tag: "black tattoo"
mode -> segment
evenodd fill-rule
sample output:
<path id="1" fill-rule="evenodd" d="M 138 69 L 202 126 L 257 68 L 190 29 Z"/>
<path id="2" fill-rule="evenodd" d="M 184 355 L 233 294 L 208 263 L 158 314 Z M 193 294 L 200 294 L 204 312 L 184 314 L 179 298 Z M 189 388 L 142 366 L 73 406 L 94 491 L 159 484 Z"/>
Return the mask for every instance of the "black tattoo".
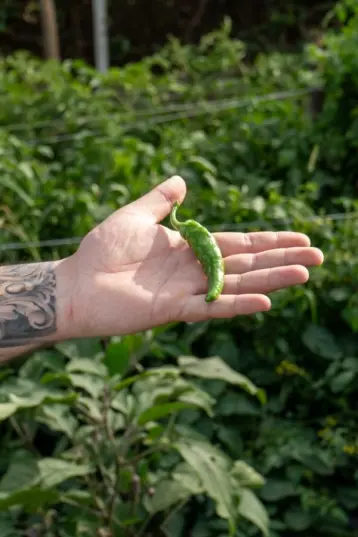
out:
<path id="1" fill-rule="evenodd" d="M 51 263 L 35 263 L 22 265 L 4 266 L 0 267 L 0 348 L 13 347 L 32 344 L 39 339 L 56 332 L 56 275 Z"/>

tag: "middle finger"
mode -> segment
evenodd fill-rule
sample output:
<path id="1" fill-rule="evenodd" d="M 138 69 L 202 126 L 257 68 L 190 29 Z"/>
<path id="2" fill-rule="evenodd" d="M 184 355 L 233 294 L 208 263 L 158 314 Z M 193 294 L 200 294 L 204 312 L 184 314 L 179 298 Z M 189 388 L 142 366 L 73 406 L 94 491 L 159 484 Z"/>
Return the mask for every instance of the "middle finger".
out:
<path id="1" fill-rule="evenodd" d="M 308 247 L 294 247 L 290 248 L 284 248 L 266 251 L 255 254 L 237 254 L 225 258 L 225 274 L 242 274 L 253 271 L 283 266 L 294 265 L 313 266 L 322 264 L 323 259 L 322 252 L 316 248 Z"/>

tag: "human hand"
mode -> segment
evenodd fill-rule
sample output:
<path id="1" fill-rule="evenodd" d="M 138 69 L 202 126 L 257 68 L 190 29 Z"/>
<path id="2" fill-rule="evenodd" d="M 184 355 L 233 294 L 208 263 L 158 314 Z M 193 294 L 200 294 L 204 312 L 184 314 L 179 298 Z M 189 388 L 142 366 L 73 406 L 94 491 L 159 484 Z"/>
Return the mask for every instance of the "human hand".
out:
<path id="1" fill-rule="evenodd" d="M 207 319 L 226 318 L 269 310 L 271 305 L 267 294 L 286 287 L 305 283 L 310 276 L 306 267 L 322 264 L 323 252 L 310 246 L 309 238 L 303 234 L 291 232 L 223 233 L 214 234 L 224 258 L 225 268 L 225 282 L 222 295 L 215 302 L 205 303 L 207 288 L 206 278 L 191 249 L 177 232 L 160 225 L 160 221 L 168 215 L 175 200 L 182 202 L 186 193 L 186 185 L 182 178 L 175 176 L 162 183 L 144 196 L 118 210 L 88 234 L 71 260 L 75 273 L 71 309 L 71 319 L 83 337 L 116 335 L 133 333 L 173 321 L 195 322 Z"/>

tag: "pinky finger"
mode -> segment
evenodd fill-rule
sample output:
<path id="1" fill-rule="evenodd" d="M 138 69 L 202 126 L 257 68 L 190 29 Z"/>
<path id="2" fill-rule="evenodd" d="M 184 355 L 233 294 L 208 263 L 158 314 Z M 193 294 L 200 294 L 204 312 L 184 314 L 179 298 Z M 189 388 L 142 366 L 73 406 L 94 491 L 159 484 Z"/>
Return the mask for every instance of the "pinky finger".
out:
<path id="1" fill-rule="evenodd" d="M 195 295 L 185 302 L 181 308 L 179 320 L 183 322 L 196 322 L 218 318 L 231 318 L 237 316 L 255 314 L 253 313 L 268 311 L 271 307 L 270 299 L 266 295 L 258 294 L 245 294 L 241 295 L 221 295 L 217 300 L 210 303 L 205 302 L 205 295 Z"/>

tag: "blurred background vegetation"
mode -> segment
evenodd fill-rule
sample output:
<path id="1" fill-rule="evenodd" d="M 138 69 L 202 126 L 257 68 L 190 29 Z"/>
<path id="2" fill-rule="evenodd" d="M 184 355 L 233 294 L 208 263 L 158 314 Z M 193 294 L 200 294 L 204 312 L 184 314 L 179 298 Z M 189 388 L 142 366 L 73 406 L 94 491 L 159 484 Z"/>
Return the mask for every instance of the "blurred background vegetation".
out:
<path id="1" fill-rule="evenodd" d="M 144 56 L 158 52 L 171 34 L 186 43 L 197 43 L 203 35 L 219 27 L 227 16 L 232 20 L 234 36 L 245 41 L 250 54 L 255 54 L 264 50 L 297 50 L 308 40 L 320 38 L 322 21 L 335 5 L 335 0 L 288 0 L 255 0 L 242 4 L 225 0 L 153 0 L 149 2 L 142 0 L 107 0 L 112 64 L 116 65 L 139 60 Z M 42 53 L 40 1 L 36 0 L 2 0 L 0 7 L 0 45 L 2 52 L 11 53 L 21 47 L 38 55 Z M 93 59 L 93 37 L 91 0 L 78 0 L 74 2 L 67 0 L 56 1 L 58 24 L 63 58 L 80 58 L 91 64 Z M 337 21 L 333 19 L 329 22 L 334 25 Z"/>
<path id="2" fill-rule="evenodd" d="M 94 68 L 90 2 L 56 2 L 62 62 L 42 60 L 41 22 L 38 2 L 1 0 L 0 7 L 0 98 L 0 263 L 11 263 L 58 258 L 74 252 L 81 237 L 111 212 L 139 196 L 171 174 L 182 174 L 189 188 L 181 217 L 193 216 L 211 229 L 250 231 L 291 229 L 307 233 L 325 255 L 324 265 L 311 271 L 311 281 L 304 287 L 274 293 L 271 312 L 238 319 L 191 324 L 174 324 L 131 336 L 63 343 L 0 369 L 0 537 L 227 537 L 354 537 L 358 535 L 358 156 L 358 5 L 352 0 L 337 2 L 254 2 L 241 7 L 228 2 L 200 1 L 110 2 L 111 70 L 101 75 Z"/>

